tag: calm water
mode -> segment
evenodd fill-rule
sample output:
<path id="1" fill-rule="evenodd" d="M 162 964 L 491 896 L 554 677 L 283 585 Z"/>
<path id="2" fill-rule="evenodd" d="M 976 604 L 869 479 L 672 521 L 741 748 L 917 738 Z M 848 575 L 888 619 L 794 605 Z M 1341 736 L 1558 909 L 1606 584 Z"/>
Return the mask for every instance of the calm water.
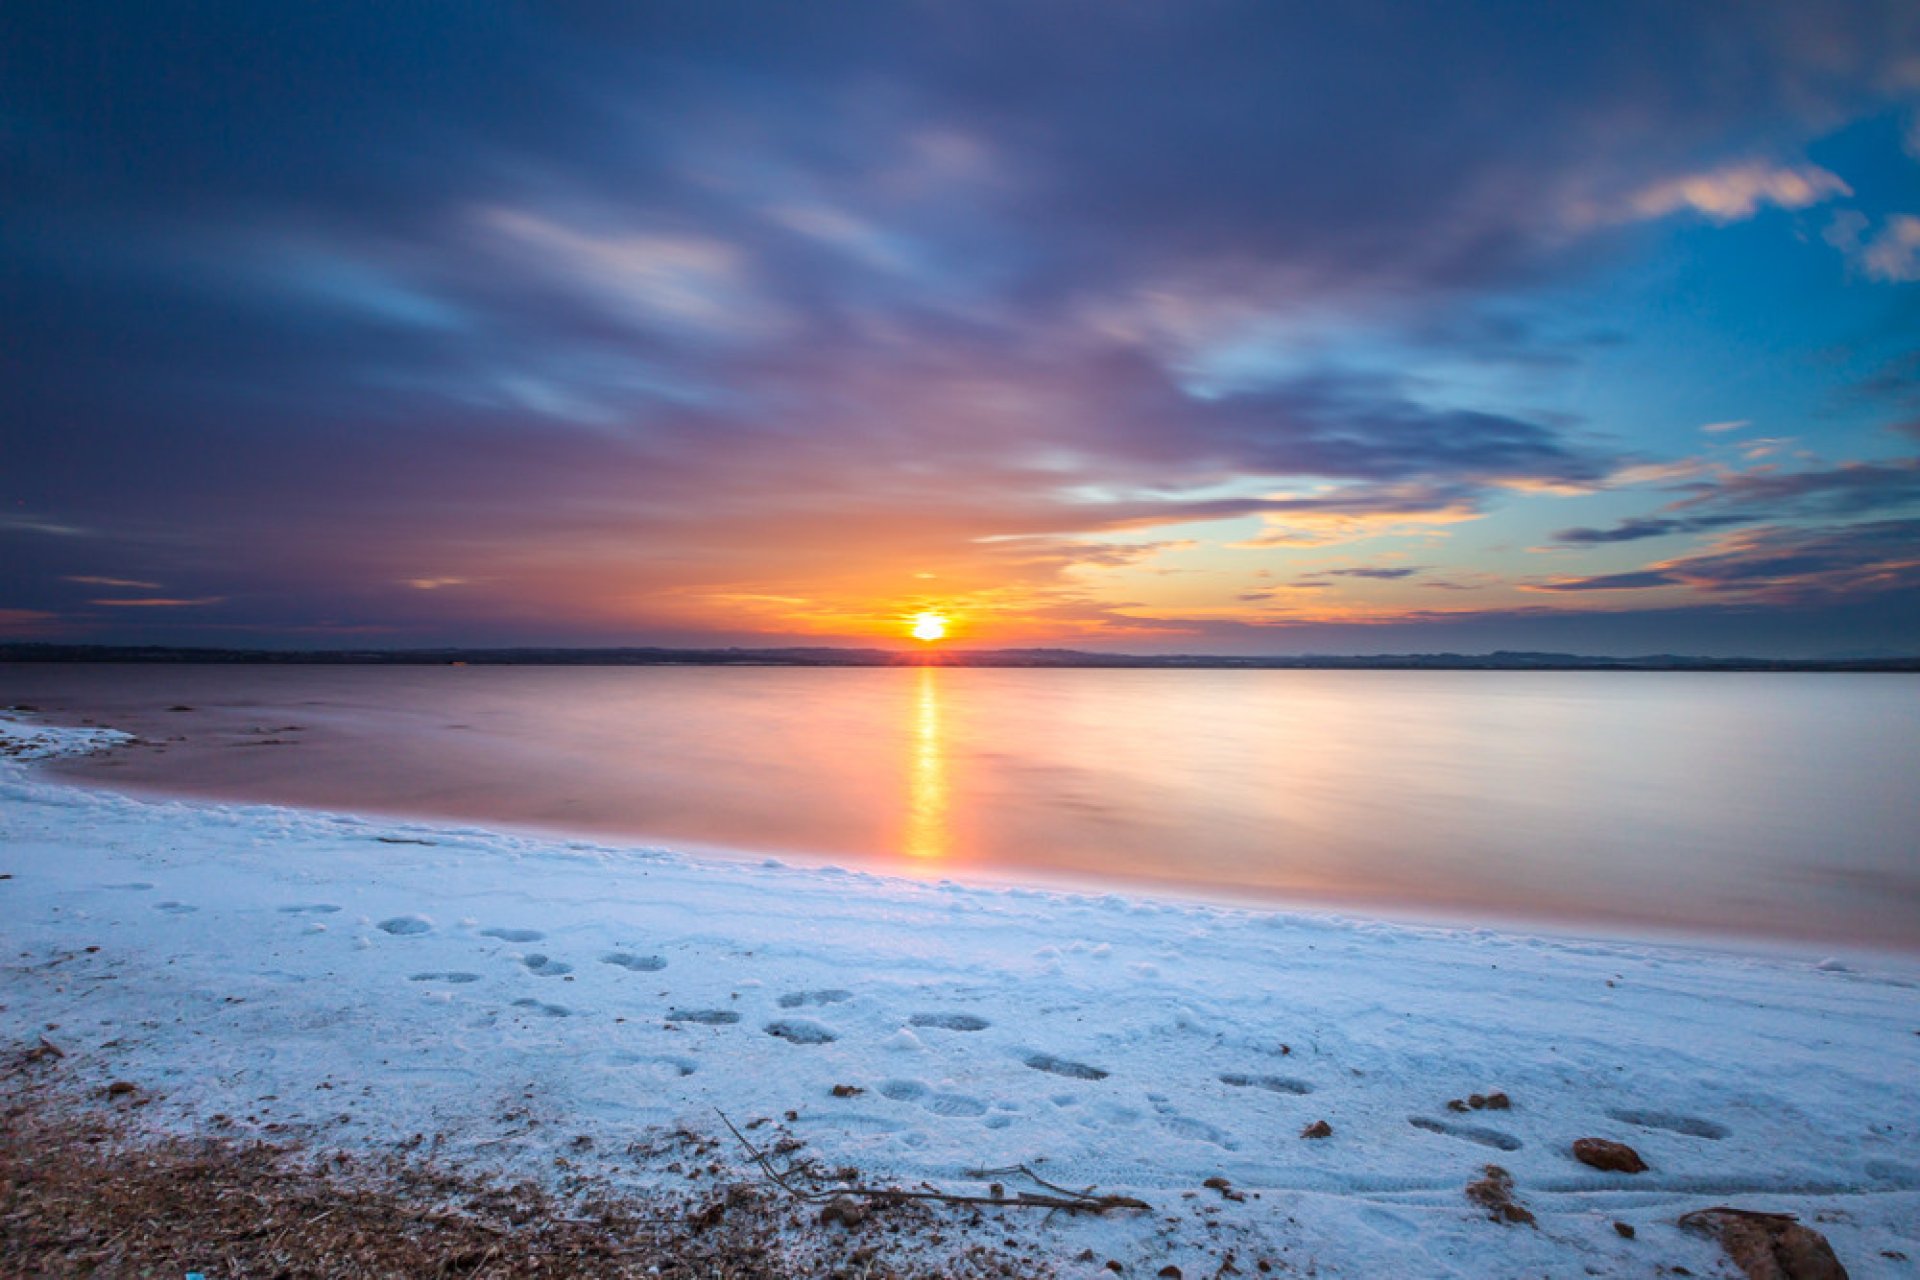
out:
<path id="1" fill-rule="evenodd" d="M 0 703 L 25 702 L 174 740 L 63 768 L 105 785 L 429 816 L 855 863 L 907 874 L 1170 888 L 1199 896 L 1340 905 L 1436 919 L 1569 921 L 1613 930 L 1641 926 L 1920 948 L 1920 676 L 698 668 L 80 668 L 0 666 Z"/>

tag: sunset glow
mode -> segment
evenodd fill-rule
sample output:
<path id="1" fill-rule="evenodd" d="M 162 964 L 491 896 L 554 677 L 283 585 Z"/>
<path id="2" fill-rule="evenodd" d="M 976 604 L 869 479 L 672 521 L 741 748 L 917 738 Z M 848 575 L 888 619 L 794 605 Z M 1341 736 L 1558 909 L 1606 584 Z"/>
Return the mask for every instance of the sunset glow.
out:
<path id="1" fill-rule="evenodd" d="M 246 7 L 40 6 L 9 93 L 10 146 L 0 248 L 9 415 L 0 431 L 0 640 L 332 648 L 458 645 L 732 647 L 926 645 L 1248 655 L 1525 651 L 1811 656 L 1920 648 L 1920 85 L 1912 4 L 1837 1 L 1736 20 L 1709 6 L 1404 6 L 1390 23 L 1345 5 L 963 5 L 937 22 L 913 4 L 508 7 L 485 21 L 420 17 L 432 39 L 376 4 L 306 24 L 241 20 Z M 271 71 L 241 99 L 173 92 L 185 50 L 241 49 Z M 1741 66 L 1657 95 L 1666 67 Z"/>

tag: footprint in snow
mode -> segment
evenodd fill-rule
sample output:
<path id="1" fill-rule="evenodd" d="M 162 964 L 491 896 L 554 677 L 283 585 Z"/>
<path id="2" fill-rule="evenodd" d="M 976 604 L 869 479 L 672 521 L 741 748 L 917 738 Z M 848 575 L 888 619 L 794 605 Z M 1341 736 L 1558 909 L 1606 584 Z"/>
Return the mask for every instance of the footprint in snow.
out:
<path id="1" fill-rule="evenodd" d="M 412 915 L 389 918 L 376 925 L 382 931 L 395 936 L 410 936 L 424 934 L 431 930 L 432 922 L 424 916 Z"/>
<path id="2" fill-rule="evenodd" d="M 955 1093 L 933 1090 L 922 1081 L 908 1079 L 895 1079 L 881 1082 L 875 1090 L 881 1095 L 893 1101 L 916 1104 L 936 1114 L 957 1117 L 973 1117 L 985 1114 L 988 1109 L 987 1104 L 977 1098 Z"/>
<path id="3" fill-rule="evenodd" d="M 1254 1087 L 1272 1092 L 1296 1095 L 1303 1095 L 1313 1092 L 1313 1087 L 1306 1082 L 1287 1077 L 1233 1073 L 1226 1073 L 1218 1077 L 1222 1083 L 1235 1087 Z"/>
<path id="4" fill-rule="evenodd" d="M 740 1020 L 740 1014 L 731 1010 L 692 1010 L 670 1009 L 665 1016 L 665 1021 L 672 1023 L 687 1022 L 713 1026 L 737 1024 Z"/>
<path id="5" fill-rule="evenodd" d="M 531 998 L 522 998 L 512 1002 L 513 1007 L 536 1011 L 546 1016 L 558 1018 L 570 1016 L 571 1010 L 563 1006 L 547 1003 Z"/>
<path id="6" fill-rule="evenodd" d="M 667 963 L 664 958 L 657 956 L 641 956 L 623 952 L 609 952 L 600 957 L 602 963 L 617 966 L 635 972 L 654 972 L 665 968 Z"/>
<path id="7" fill-rule="evenodd" d="M 822 1024 L 806 1019 L 797 1018 L 772 1021 L 763 1027 L 767 1034 L 799 1045 L 816 1045 L 830 1043 L 839 1038 L 834 1032 Z"/>
<path id="8" fill-rule="evenodd" d="M 1606 1112 L 1609 1117 L 1622 1123 L 1648 1128 L 1665 1130 L 1688 1136 L 1717 1140 L 1727 1137 L 1730 1131 L 1726 1127 L 1712 1121 L 1668 1112 L 1634 1109 L 1613 1109 Z"/>
<path id="9" fill-rule="evenodd" d="M 1149 1094 L 1148 1098 L 1158 1116 L 1163 1127 L 1177 1136 L 1191 1140 L 1208 1143 L 1229 1150 L 1236 1150 L 1238 1145 L 1225 1131 L 1205 1122 L 1181 1114 L 1164 1095 Z"/>
<path id="10" fill-rule="evenodd" d="M 522 957 L 521 962 L 529 971 L 538 976 L 552 977 L 565 975 L 572 972 L 572 966 L 552 959 L 542 953 L 530 953 Z"/>
<path id="11" fill-rule="evenodd" d="M 103 885 L 102 889 L 124 891 L 149 891 L 156 887 L 152 882 L 128 882 Z"/>
<path id="12" fill-rule="evenodd" d="M 294 904 L 282 906 L 276 909 L 282 914 L 333 914 L 343 910 L 339 905 L 324 903 Z"/>
<path id="13" fill-rule="evenodd" d="M 779 1007 L 789 1009 L 810 1006 L 817 1006 L 843 1002 L 852 999 L 852 992 L 842 989 L 825 989 L 821 990 L 793 992 L 781 995 L 777 1002 Z"/>
<path id="14" fill-rule="evenodd" d="M 155 909 L 170 914 L 187 914 L 199 911 L 197 906 L 169 900 L 161 902 L 155 904 Z"/>
<path id="15" fill-rule="evenodd" d="M 1034 1053 L 1023 1058 L 1024 1065 L 1036 1070 L 1065 1077 L 1089 1081 L 1105 1079 L 1110 1073 L 1102 1069 L 1044 1053 Z"/>
<path id="16" fill-rule="evenodd" d="M 480 975 L 468 972 L 453 971 L 451 972 L 424 972 L 411 975 L 408 981 L 419 982 L 438 982 L 452 984 L 467 984 L 479 981 Z"/>
<path id="17" fill-rule="evenodd" d="M 911 1026 L 942 1029 L 965 1032 L 972 1032 L 986 1029 L 991 1025 L 986 1019 L 970 1014 L 946 1013 L 925 1013 L 912 1015 L 909 1020 Z"/>
<path id="18" fill-rule="evenodd" d="M 543 940 L 545 935 L 539 931 L 528 929 L 514 929 L 495 927 L 479 931 L 481 935 L 515 943 L 529 943 Z"/>
<path id="19" fill-rule="evenodd" d="M 1424 1131 L 1457 1138 L 1484 1146 L 1510 1152 L 1518 1150 L 1524 1145 L 1520 1139 L 1498 1130 L 1479 1126 L 1458 1124 L 1422 1117 L 1409 1117 L 1409 1124 Z"/>

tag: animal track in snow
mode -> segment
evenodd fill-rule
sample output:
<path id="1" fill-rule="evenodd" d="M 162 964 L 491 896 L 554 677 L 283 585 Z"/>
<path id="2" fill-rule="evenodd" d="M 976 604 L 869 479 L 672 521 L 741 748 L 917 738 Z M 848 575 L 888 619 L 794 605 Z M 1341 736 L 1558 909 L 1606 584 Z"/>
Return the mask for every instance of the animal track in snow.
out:
<path id="1" fill-rule="evenodd" d="M 604 954 L 600 957 L 602 963 L 616 966 L 635 972 L 651 972 L 664 969 L 668 963 L 664 958 L 657 956 L 642 956 L 617 951 Z"/>
<path id="2" fill-rule="evenodd" d="M 1666 1112 L 1636 1109 L 1610 1109 L 1605 1114 L 1618 1122 L 1649 1128 L 1665 1130 L 1689 1136 L 1717 1140 L 1727 1137 L 1730 1131 L 1726 1127 L 1712 1121 Z"/>
<path id="3" fill-rule="evenodd" d="M 522 998 L 512 1002 L 513 1007 L 536 1011 L 549 1017 L 565 1017 L 570 1016 L 571 1010 L 563 1006 L 547 1003 L 531 998 Z"/>
<path id="4" fill-rule="evenodd" d="M 665 1016 L 665 1020 L 672 1023 L 687 1022 L 714 1026 L 734 1024 L 740 1022 L 740 1013 L 730 1010 L 692 1010 L 670 1009 Z"/>
<path id="5" fill-rule="evenodd" d="M 942 1013 L 913 1014 L 908 1021 L 914 1027 L 927 1027 L 966 1032 L 981 1031 L 992 1025 L 986 1019 L 970 1014 Z"/>
<path id="6" fill-rule="evenodd" d="M 529 953 L 521 958 L 522 965 L 536 975 L 545 977 L 562 976 L 572 972 L 572 966 L 552 959 L 542 953 Z"/>
<path id="7" fill-rule="evenodd" d="M 481 935 L 515 943 L 529 943 L 543 940 L 545 935 L 538 930 L 494 927 L 479 931 Z"/>
<path id="8" fill-rule="evenodd" d="M 1415 1116 L 1409 1118 L 1409 1124 L 1424 1131 L 1457 1138 L 1504 1151 L 1517 1151 L 1524 1145 L 1520 1139 L 1498 1130 L 1472 1125 L 1460 1125 L 1428 1118 Z"/>
<path id="9" fill-rule="evenodd" d="M 1296 1095 L 1304 1095 L 1313 1092 L 1313 1086 L 1306 1082 L 1287 1077 L 1264 1075 L 1251 1075 L 1239 1073 L 1226 1073 L 1218 1077 L 1222 1083 L 1235 1087 L 1253 1087 L 1272 1092 Z"/>
<path id="10" fill-rule="evenodd" d="M 433 922 L 422 916 L 415 915 L 394 917 L 380 922 L 377 927 L 388 934 L 396 936 L 408 936 L 424 934 L 431 930 Z"/>
<path id="11" fill-rule="evenodd" d="M 170 914 L 190 914 L 200 910 L 197 906 L 170 900 L 160 902 L 155 904 L 155 909 Z"/>
<path id="12" fill-rule="evenodd" d="M 338 913 L 342 908 L 338 905 L 326 903 L 315 903 L 311 904 L 292 904 L 282 906 L 276 909 L 282 914 L 329 914 Z"/>
<path id="13" fill-rule="evenodd" d="M 807 1019 L 796 1018 L 772 1021 L 763 1028 L 767 1034 L 796 1044 L 815 1045 L 830 1043 L 839 1038 L 833 1031 L 821 1024 Z"/>
<path id="14" fill-rule="evenodd" d="M 106 885 L 101 887 L 108 890 L 131 891 L 149 891 L 156 887 L 152 882 L 126 882 Z"/>
<path id="15" fill-rule="evenodd" d="M 1033 1053 L 1023 1058 L 1024 1065 L 1036 1070 L 1065 1077 L 1089 1081 L 1105 1079 L 1110 1073 L 1100 1068 L 1060 1058 L 1054 1055 L 1043 1053 Z"/>
<path id="16" fill-rule="evenodd" d="M 479 980 L 480 975 L 471 972 L 451 971 L 449 972 L 424 972 L 411 975 L 409 980 L 415 982 L 439 982 L 451 984 L 469 984 Z"/>
<path id="17" fill-rule="evenodd" d="M 781 995 L 777 1002 L 779 1007 L 787 1009 L 838 1003 L 852 999 L 852 992 L 841 989 L 825 989 L 821 990 L 793 992 Z"/>

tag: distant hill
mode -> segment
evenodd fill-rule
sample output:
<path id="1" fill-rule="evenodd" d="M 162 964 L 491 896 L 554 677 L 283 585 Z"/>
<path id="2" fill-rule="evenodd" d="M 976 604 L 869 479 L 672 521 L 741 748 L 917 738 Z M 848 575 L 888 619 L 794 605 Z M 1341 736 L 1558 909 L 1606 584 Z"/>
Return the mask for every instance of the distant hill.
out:
<path id="1" fill-rule="evenodd" d="M 1477 655 L 1452 653 L 1241 657 L 1216 655 L 1133 655 L 1044 648 L 979 650 L 813 647 L 694 649 L 659 648 L 464 648 L 285 650 L 12 643 L 0 645 L 0 662 L 67 663 L 307 664 L 342 665 L 757 666 L 834 667 L 914 666 L 1052 668 L 1527 670 L 1920 672 L 1920 656 L 1805 660 L 1701 657 L 1665 654 L 1618 658 L 1559 653 L 1502 651 Z"/>

